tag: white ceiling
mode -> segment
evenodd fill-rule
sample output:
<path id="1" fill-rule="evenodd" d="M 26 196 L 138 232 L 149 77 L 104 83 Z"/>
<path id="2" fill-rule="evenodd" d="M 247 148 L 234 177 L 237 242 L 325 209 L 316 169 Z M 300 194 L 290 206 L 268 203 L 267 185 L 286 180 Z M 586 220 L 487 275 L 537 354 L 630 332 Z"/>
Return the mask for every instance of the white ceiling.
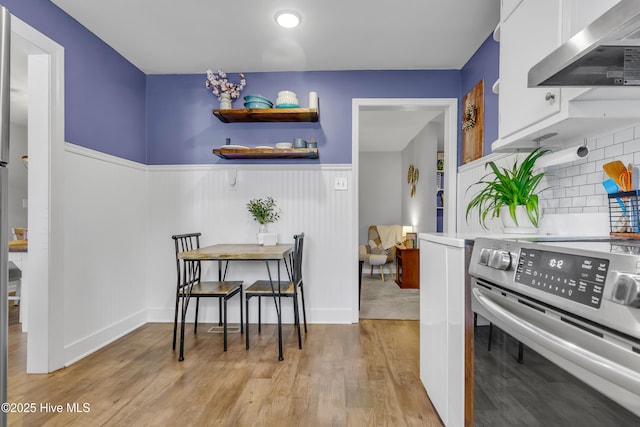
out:
<path id="1" fill-rule="evenodd" d="M 428 122 L 443 123 L 443 109 L 424 107 L 412 110 L 408 110 L 402 107 L 393 107 L 389 106 L 382 109 L 368 110 L 360 110 L 360 116 L 359 151 L 374 152 L 389 152 L 402 151 L 425 126 Z"/>
<path id="2" fill-rule="evenodd" d="M 239 1 L 193 0 L 119 0 L 99 1 L 53 0 L 51 1 L 73 17 L 147 74 L 203 73 L 209 68 L 235 72 L 408 69 L 460 69 L 497 25 L 499 18 L 499 0 L 395 0 L 391 2 L 378 0 L 249 0 Z M 281 29 L 274 20 L 275 11 L 295 8 L 302 16 L 301 25 L 295 29 Z"/>
<path id="3" fill-rule="evenodd" d="M 350 70 L 461 69 L 499 22 L 499 0 L 396 0 L 392 2 L 377 0 L 265 0 L 233 1 L 199 0 L 117 0 L 101 1 L 51 0 L 146 74 L 168 74 L 203 73 L 208 69 L 221 69 L 229 73 L 244 72 Z M 390 151 L 390 140 L 397 143 L 395 150 L 403 148 L 439 112 L 394 110 L 361 113 L 361 151 Z M 297 29 L 284 29 L 277 26 L 274 17 L 277 10 L 294 9 L 302 15 L 302 24 Z"/>

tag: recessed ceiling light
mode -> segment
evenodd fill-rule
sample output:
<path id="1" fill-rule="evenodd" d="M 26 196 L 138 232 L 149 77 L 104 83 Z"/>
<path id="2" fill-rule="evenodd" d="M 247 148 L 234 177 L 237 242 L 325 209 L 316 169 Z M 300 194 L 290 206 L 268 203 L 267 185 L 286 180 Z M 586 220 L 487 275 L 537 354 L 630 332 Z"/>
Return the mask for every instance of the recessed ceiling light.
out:
<path id="1" fill-rule="evenodd" d="M 281 26 L 285 28 L 294 28 L 298 26 L 301 20 L 300 14 L 297 12 L 289 10 L 285 11 L 281 11 L 275 14 L 275 18 L 277 23 Z"/>

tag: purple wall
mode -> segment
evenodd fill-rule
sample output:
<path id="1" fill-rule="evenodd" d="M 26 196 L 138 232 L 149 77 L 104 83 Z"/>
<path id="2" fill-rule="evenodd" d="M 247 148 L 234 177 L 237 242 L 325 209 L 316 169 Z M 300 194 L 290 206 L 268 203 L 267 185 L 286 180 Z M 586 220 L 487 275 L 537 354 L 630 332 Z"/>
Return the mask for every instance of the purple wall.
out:
<path id="1" fill-rule="evenodd" d="M 47 0 L 0 0 L 16 16 L 65 47 L 65 139 L 69 142 L 126 159 L 148 164 L 230 163 L 212 155 L 211 150 L 230 138 L 232 143 L 246 145 L 271 144 L 296 137 L 317 137 L 320 156 L 319 160 L 297 160 L 302 163 L 351 164 L 351 107 L 353 98 L 460 98 L 481 79 L 485 79 L 485 153 L 490 152 L 490 145 L 497 137 L 497 96 L 491 93 L 490 87 L 498 76 L 498 44 L 489 37 L 462 70 L 297 72 L 247 74 L 248 83 L 241 96 L 257 92 L 274 100 L 278 91 L 287 89 L 297 92 L 301 106 L 307 106 L 309 90 L 318 92 L 320 99 L 320 121 L 316 123 L 271 123 L 223 124 L 210 113 L 218 105 L 217 98 L 204 88 L 205 72 L 200 75 L 146 75 L 59 8 Z M 235 108 L 241 108 L 243 100 L 235 100 Z M 244 163 L 262 163 L 255 159 Z"/>
<path id="2" fill-rule="evenodd" d="M 461 90 L 459 108 L 459 117 L 462 117 L 462 99 L 479 81 L 484 79 L 484 100 L 485 112 L 484 135 L 484 155 L 491 154 L 491 145 L 498 137 L 498 96 L 491 91 L 492 86 L 498 78 L 499 74 L 499 43 L 494 41 L 491 34 L 474 54 L 463 68 L 461 74 Z M 462 154 L 461 143 L 461 138 L 459 138 L 458 152 Z M 460 155 L 457 163 L 460 164 Z"/>
<path id="3" fill-rule="evenodd" d="M 123 158 L 146 163 L 145 90 L 146 75 L 89 31 L 48 0 L 0 0 L 0 4 L 4 5 L 13 14 L 64 47 L 65 51 L 65 141 Z"/>
<path id="4" fill-rule="evenodd" d="M 291 90 L 297 93 L 301 107 L 308 107 L 308 91 L 316 91 L 320 99 L 319 123 L 221 123 L 210 111 L 218 106 L 218 99 L 204 87 L 205 75 L 147 75 L 148 153 L 148 164 L 234 163 L 263 163 L 259 160 L 231 161 L 220 159 L 212 154 L 212 149 L 224 144 L 226 138 L 231 138 L 231 143 L 250 146 L 261 145 L 271 145 L 280 141 L 291 141 L 296 137 L 307 139 L 314 136 L 318 139 L 319 160 L 296 160 L 301 163 L 351 164 L 352 114 L 352 98 L 458 98 L 460 93 L 460 70 L 440 70 L 436 71 L 359 71 L 246 73 L 247 85 L 241 93 L 241 98 L 234 101 L 234 108 L 242 108 L 244 95 L 260 94 L 274 101 L 280 90 Z M 237 74 L 230 74 L 231 81 L 238 81 Z M 291 163 L 292 159 L 279 162 Z"/>

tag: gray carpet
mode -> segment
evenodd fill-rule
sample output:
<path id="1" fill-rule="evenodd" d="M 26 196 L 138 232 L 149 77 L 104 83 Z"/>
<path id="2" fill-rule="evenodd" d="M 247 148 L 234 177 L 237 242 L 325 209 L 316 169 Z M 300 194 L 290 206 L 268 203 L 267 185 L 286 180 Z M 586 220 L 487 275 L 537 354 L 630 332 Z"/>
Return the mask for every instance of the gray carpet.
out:
<path id="1" fill-rule="evenodd" d="M 385 274 L 385 282 L 382 282 L 379 274 L 375 274 L 372 278 L 366 268 L 363 272 L 360 314 L 360 319 L 389 319 L 412 320 L 419 320 L 419 289 L 402 289 L 395 283 L 393 274 Z"/>

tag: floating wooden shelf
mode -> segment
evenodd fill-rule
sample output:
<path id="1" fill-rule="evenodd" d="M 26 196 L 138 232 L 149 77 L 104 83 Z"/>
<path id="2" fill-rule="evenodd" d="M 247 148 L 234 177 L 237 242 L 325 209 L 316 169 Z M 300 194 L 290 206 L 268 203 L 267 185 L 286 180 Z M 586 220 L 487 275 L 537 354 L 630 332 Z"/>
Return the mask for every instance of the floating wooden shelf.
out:
<path id="1" fill-rule="evenodd" d="M 213 110 L 213 114 L 221 121 L 225 123 L 244 122 L 317 122 L 319 116 L 317 108 L 273 108 L 271 109 L 242 109 L 220 110 Z"/>
<path id="2" fill-rule="evenodd" d="M 259 148 L 243 149 L 227 149 L 223 147 L 217 149 L 213 149 L 213 154 L 225 159 L 297 159 L 301 158 L 314 159 L 318 159 L 319 157 L 317 148 L 302 148 L 280 149 L 263 149 Z"/>

